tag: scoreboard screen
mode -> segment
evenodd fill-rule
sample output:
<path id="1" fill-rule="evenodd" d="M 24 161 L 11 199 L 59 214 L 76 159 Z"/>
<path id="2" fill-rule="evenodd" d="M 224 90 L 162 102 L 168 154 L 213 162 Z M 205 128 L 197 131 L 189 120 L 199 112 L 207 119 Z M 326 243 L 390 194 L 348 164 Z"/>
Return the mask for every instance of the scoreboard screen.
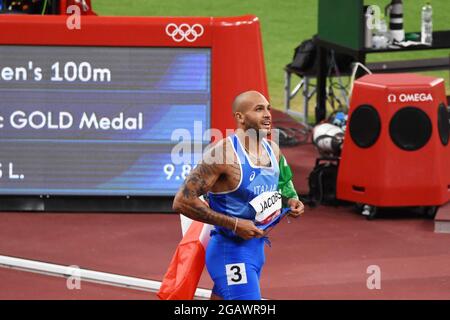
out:
<path id="1" fill-rule="evenodd" d="M 2 174 L 0 193 L 5 194 L 104 195 L 172 195 L 200 157 L 203 145 L 209 143 L 209 139 L 200 134 L 210 127 L 210 48 L 141 48 L 25 46 L 0 46 L 0 161 Z M 182 158 L 172 152 L 182 136 L 191 137 L 190 146 Z"/>
<path id="2" fill-rule="evenodd" d="M 111 200 L 125 201 L 139 201 L 173 196 L 189 173 L 198 162 L 206 145 L 219 138 L 217 132 L 225 134 L 235 127 L 231 106 L 235 95 L 247 90 L 257 90 L 268 96 L 263 50 L 259 22 L 255 16 L 229 17 L 129 17 L 26 15 L 0 15 L 0 64 L 0 195 L 4 204 L 7 199 L 25 198 L 38 201 L 36 207 L 45 209 L 53 198 L 55 206 L 73 201 L 82 204 L 86 198 L 97 206 L 101 198 L 113 207 Z"/>

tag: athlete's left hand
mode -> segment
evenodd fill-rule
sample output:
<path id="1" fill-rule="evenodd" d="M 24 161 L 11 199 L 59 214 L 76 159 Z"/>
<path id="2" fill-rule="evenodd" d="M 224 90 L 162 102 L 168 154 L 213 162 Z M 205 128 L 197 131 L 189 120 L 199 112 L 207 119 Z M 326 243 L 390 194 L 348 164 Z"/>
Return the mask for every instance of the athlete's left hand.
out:
<path id="1" fill-rule="evenodd" d="M 299 200 L 294 198 L 290 198 L 288 201 L 288 206 L 289 206 L 291 210 L 290 209 L 289 215 L 295 218 L 299 217 L 300 216 L 304 213 L 304 207 L 303 203 Z"/>

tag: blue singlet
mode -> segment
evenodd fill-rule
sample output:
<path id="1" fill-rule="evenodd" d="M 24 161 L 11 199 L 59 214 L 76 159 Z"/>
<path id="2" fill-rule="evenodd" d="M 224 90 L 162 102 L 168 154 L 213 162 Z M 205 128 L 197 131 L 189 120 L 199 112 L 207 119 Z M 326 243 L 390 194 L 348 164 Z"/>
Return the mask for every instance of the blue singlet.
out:
<path id="1" fill-rule="evenodd" d="M 260 273 L 265 260 L 264 249 L 265 238 L 253 238 L 247 241 L 235 236 L 231 230 L 216 226 L 212 233 L 206 252 L 206 265 L 209 273 L 214 282 L 213 293 L 227 300 L 247 299 L 252 300 L 260 300 L 261 296 L 259 283 Z M 209 205 L 214 211 L 242 219 L 254 220 L 256 212 L 249 203 L 254 198 L 266 191 L 277 191 L 278 187 L 279 169 L 278 162 L 269 143 L 263 139 L 262 143 L 271 160 L 271 167 L 261 167 L 253 165 L 237 136 L 233 135 L 228 137 L 240 164 L 241 175 L 240 182 L 235 190 L 218 193 L 208 193 Z"/>

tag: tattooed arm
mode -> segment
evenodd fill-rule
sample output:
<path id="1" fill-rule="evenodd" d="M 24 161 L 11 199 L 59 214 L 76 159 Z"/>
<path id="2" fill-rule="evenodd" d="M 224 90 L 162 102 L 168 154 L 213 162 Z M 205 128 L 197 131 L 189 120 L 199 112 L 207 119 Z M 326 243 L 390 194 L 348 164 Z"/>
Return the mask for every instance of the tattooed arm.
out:
<path id="1" fill-rule="evenodd" d="M 221 155 L 222 146 L 225 151 L 223 144 L 218 144 L 206 153 L 203 159 L 191 173 L 187 176 L 185 181 L 176 195 L 173 204 L 173 210 L 181 213 L 192 219 L 206 223 L 227 228 L 231 230 L 236 230 L 236 234 L 245 239 L 263 236 L 263 232 L 254 225 L 253 221 L 241 219 L 237 219 L 215 211 L 208 207 L 204 202 L 199 199 L 199 196 L 203 195 L 210 191 L 214 185 L 222 175 L 226 175 L 232 167 Z M 224 159 L 221 161 L 217 160 Z"/>
<path id="2" fill-rule="evenodd" d="M 219 164 L 208 164 L 203 161 L 196 166 L 187 177 L 185 181 L 176 195 L 174 200 L 173 207 L 174 210 L 182 213 L 191 219 L 200 221 L 206 223 L 225 227 L 233 230 L 235 221 L 232 217 L 217 213 L 209 208 L 203 201 L 199 199 L 199 196 L 206 194 L 211 188 L 220 176 L 223 170 Z"/>

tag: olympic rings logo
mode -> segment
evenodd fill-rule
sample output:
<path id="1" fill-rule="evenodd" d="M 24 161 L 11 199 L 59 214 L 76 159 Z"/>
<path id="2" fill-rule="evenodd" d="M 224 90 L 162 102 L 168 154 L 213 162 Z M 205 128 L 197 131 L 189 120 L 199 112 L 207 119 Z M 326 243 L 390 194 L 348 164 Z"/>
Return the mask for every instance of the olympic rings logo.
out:
<path id="1" fill-rule="evenodd" d="M 184 40 L 189 42 L 193 42 L 203 35 L 204 31 L 203 26 L 199 24 L 195 24 L 191 26 L 185 23 L 184 23 L 179 26 L 173 23 L 167 25 L 165 30 L 167 35 L 171 37 L 176 42 L 180 42 Z"/>

